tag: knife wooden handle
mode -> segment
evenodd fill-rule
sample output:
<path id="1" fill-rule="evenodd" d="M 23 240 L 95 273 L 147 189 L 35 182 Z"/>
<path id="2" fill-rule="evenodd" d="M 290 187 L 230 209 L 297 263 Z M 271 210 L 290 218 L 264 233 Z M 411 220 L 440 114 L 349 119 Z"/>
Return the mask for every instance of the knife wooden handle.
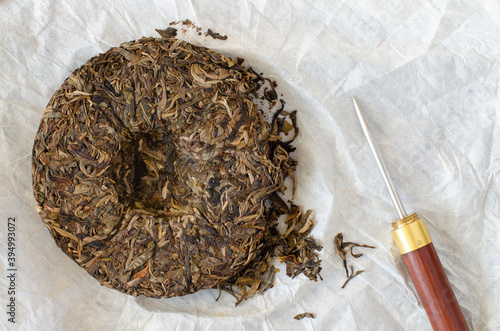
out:
<path id="1" fill-rule="evenodd" d="M 418 249 L 402 255 L 404 262 L 417 291 L 432 326 L 434 330 L 469 330 L 463 314 L 451 287 L 437 254 L 433 244 L 430 243 Z"/>
<path id="2" fill-rule="evenodd" d="M 426 311 L 427 315 L 434 330 L 455 330 L 460 331 L 465 330 L 469 330 L 463 314 L 439 259 L 429 234 L 423 221 L 417 214 L 413 214 L 393 223 L 394 230 L 392 232 L 394 238 L 410 276 L 415 286 L 421 301 Z"/>

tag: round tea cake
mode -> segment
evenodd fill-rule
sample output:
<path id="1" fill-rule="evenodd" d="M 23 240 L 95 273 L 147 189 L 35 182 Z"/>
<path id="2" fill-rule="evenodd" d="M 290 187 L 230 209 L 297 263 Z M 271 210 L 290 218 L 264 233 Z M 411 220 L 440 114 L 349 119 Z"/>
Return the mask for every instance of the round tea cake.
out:
<path id="1" fill-rule="evenodd" d="M 290 145 L 281 141 L 280 132 L 291 130 L 289 123 L 274 117 L 271 123 L 266 122 L 253 101 L 253 96 L 265 80 L 257 73 L 214 51 L 172 38 L 161 39 L 145 38 L 118 46 L 95 57 L 71 74 L 54 94 L 43 114 L 33 149 L 33 186 L 38 209 L 44 223 L 60 248 L 102 284 L 132 295 L 141 294 L 152 297 L 179 296 L 223 284 L 252 285 L 235 276 L 262 254 L 270 233 L 269 224 L 288 208 L 282 207 L 279 214 L 268 200 L 277 192 L 284 192 L 284 179 L 293 173 L 296 163 L 289 155 Z M 254 266 L 252 273 L 264 271 Z M 274 92 L 264 94 L 275 98 Z"/>

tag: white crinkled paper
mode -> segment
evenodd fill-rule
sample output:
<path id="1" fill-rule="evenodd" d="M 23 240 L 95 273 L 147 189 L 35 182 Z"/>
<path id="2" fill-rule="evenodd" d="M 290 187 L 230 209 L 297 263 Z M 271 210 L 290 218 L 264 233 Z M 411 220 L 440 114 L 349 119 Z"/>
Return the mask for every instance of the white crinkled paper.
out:
<path id="1" fill-rule="evenodd" d="M 475 1 L 330 1 L 263 1 L 173 1 L 157 0 L 131 1 L 0 1 L 0 233 L 0 274 L 7 275 L 7 217 L 17 217 L 16 245 L 18 275 L 16 287 L 17 316 L 15 325 L 7 321 L 6 310 L 8 279 L 0 276 L 1 311 L 0 324 L 4 329 L 41 330 L 426 330 L 432 329 L 390 236 L 391 224 L 397 217 L 357 120 L 350 96 L 356 96 L 364 111 L 408 211 L 417 211 L 426 219 L 435 246 L 470 327 L 476 330 L 497 330 L 500 326 L 500 125 L 500 4 L 497 0 Z M 314 209 L 317 224 L 312 234 L 325 246 L 321 254 L 324 280 L 316 283 L 300 276 L 293 280 L 285 276 L 282 264 L 274 288 L 234 308 L 235 299 L 226 293 L 216 302 L 217 290 L 208 290 L 184 297 L 158 300 L 131 297 L 101 286 L 57 247 L 36 212 L 31 185 L 31 150 L 42 112 L 52 95 L 70 73 L 93 56 L 123 42 L 146 36 L 157 36 L 155 28 L 166 28 L 169 22 L 187 18 L 205 30 L 209 28 L 229 37 L 226 42 L 199 35 L 190 30 L 177 36 L 234 57 L 242 57 L 259 72 L 276 79 L 289 109 L 297 109 L 300 130 L 295 157 L 299 162 L 297 202 L 305 209 Z M 364 249 L 362 258 L 349 260 L 356 270 L 367 270 L 341 289 L 345 276 L 341 261 L 334 251 L 333 236 L 342 231 L 346 240 L 377 246 L 375 250 Z M 296 313 L 315 312 L 316 319 L 293 320 Z"/>

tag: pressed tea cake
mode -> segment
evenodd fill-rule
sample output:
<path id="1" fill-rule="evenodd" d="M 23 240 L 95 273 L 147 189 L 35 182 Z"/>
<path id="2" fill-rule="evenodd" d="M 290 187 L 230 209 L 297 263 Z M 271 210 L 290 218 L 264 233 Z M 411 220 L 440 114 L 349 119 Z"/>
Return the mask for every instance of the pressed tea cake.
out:
<path id="1" fill-rule="evenodd" d="M 209 288 L 225 289 L 237 297 L 237 303 L 255 293 L 261 293 L 274 284 L 275 268 L 270 264 L 273 256 L 286 263 L 288 275 L 293 277 L 301 273 L 316 281 L 320 270 L 317 252 L 322 247 L 308 236 L 312 227 L 312 216 L 291 203 L 285 203 L 280 196 L 286 190 L 284 181 L 288 177 L 293 179 L 294 190 L 296 161 L 289 155 L 294 149 L 291 144 L 298 132 L 294 112 L 288 113 L 281 107 L 268 123 L 254 101 L 258 98 L 276 99 L 273 82 L 218 53 L 168 36 L 163 39 L 145 38 L 123 44 L 95 57 L 71 74 L 53 96 L 43 114 L 33 149 L 33 186 L 38 209 L 44 223 L 60 248 L 102 284 L 128 294 L 161 297 L 179 296 Z M 278 216 L 287 214 L 284 234 L 277 231 Z"/>

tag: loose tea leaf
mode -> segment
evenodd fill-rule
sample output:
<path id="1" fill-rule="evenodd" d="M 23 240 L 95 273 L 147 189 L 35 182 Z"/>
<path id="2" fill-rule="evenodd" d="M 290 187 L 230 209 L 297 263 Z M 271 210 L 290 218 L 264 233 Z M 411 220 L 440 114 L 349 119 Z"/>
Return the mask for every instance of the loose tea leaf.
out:
<path id="1" fill-rule="evenodd" d="M 306 312 L 306 313 L 299 314 L 294 317 L 294 319 L 299 320 L 303 319 L 304 318 L 313 318 L 313 319 L 315 318 L 315 314 Z"/>
<path id="2" fill-rule="evenodd" d="M 351 273 L 352 274 L 348 275 L 347 279 L 344 283 L 341 288 L 344 288 L 350 280 L 354 278 L 356 276 L 364 272 L 366 270 L 361 270 L 354 272 L 353 266 L 351 266 Z"/>
<path id="3" fill-rule="evenodd" d="M 343 233 L 339 233 L 334 237 L 334 242 L 337 253 L 343 261 L 343 265 L 345 269 L 347 279 L 341 288 L 344 288 L 349 281 L 356 276 L 365 271 L 364 270 L 358 271 L 354 274 L 353 268 L 351 265 L 351 275 L 349 272 L 347 265 L 347 254 L 349 251 L 354 258 L 359 258 L 364 254 L 356 254 L 351 250 L 355 247 L 362 247 L 374 249 L 374 246 L 359 244 L 352 242 L 343 242 Z"/>
<path id="4" fill-rule="evenodd" d="M 253 100 L 262 96 L 265 87 L 267 99 L 276 99 L 275 83 L 221 54 L 173 38 L 175 29 L 158 31 L 165 39 L 145 38 L 123 44 L 95 57 L 71 74 L 53 96 L 43 114 L 33 149 L 33 186 L 38 209 L 44 223 L 60 248 L 102 284 L 128 294 L 161 297 L 179 296 L 210 288 L 229 291 L 239 302 L 274 286 L 276 269 L 271 264 L 274 256 L 286 263 L 288 276 L 294 277 L 301 273 L 314 280 L 320 277 L 320 260 L 317 253 L 322 247 L 309 236 L 313 225 L 312 213 L 281 199 L 286 190 L 284 182 L 289 176 L 293 181 L 293 194 L 296 188 L 295 173 L 297 162 L 289 155 L 294 149 L 292 143 L 298 133 L 295 112 L 286 112 L 282 106 L 268 124 Z M 278 218 L 286 214 L 286 231 L 282 234 L 277 230 Z"/>
<path id="5" fill-rule="evenodd" d="M 227 40 L 228 37 L 224 35 L 224 36 L 218 33 L 213 31 L 212 29 L 208 29 L 206 33 L 206 35 L 210 36 L 214 39 Z"/>
<path id="6" fill-rule="evenodd" d="M 167 27 L 169 28 L 162 30 L 156 29 L 157 32 L 164 38 L 171 38 L 176 36 L 177 34 L 177 29 L 171 27 Z"/>

